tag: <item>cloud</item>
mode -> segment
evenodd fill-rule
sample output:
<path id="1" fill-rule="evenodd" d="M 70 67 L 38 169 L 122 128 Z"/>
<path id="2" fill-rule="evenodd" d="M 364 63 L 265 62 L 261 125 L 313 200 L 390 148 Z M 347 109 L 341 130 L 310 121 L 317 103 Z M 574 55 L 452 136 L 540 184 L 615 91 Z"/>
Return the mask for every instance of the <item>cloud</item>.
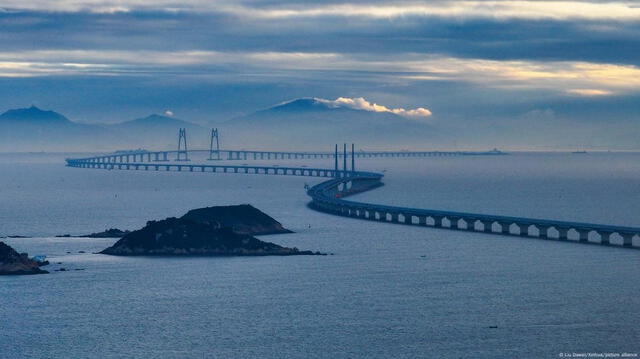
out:
<path id="1" fill-rule="evenodd" d="M 636 66 L 578 61 L 501 61 L 477 59 L 449 58 L 433 58 L 428 60 L 416 61 L 404 61 L 404 68 L 416 73 L 411 75 L 400 75 L 409 79 L 432 81 L 434 76 L 441 80 L 451 80 L 472 82 L 487 87 L 522 89 L 542 89 L 550 91 L 559 91 L 575 95 L 607 95 L 626 92 L 640 92 L 640 68 Z"/>
<path id="2" fill-rule="evenodd" d="M 390 5 L 386 3 L 368 4 L 349 3 L 324 5 L 312 7 L 283 7 L 261 8 L 239 7 L 222 7 L 220 11 L 227 11 L 247 16 L 271 18 L 320 17 L 334 16 L 339 17 L 358 17 L 381 18 L 416 17 L 480 18 L 516 19 L 546 19 L 563 20 L 575 18 L 597 20 L 607 19 L 626 20 L 635 20 L 640 19 L 640 8 L 624 2 L 608 2 L 600 3 L 584 1 L 537 1 L 518 0 L 514 1 L 438 1 L 430 3 L 409 3 Z"/>
<path id="3" fill-rule="evenodd" d="M 525 90 L 536 89 L 578 96 L 599 96 L 640 92 L 640 66 L 580 61 L 530 61 L 492 60 L 403 53 L 388 55 L 287 52 L 158 51 L 118 50 L 35 50 L 0 53 L 0 77 L 27 77 L 75 75 L 121 76 L 167 74 L 174 76 L 213 76 L 231 79 L 238 75 L 255 80 L 270 78 L 299 78 L 323 80 L 327 73 L 341 74 L 359 81 L 400 85 L 412 82 L 429 81 L 472 83 L 485 88 L 503 88 Z M 382 106 L 357 99 L 345 99 L 344 106 L 356 106 L 372 111 L 395 111 Z M 399 111 L 403 116 L 420 118 L 429 117 L 426 111 L 415 108 L 415 112 Z"/>
<path id="4" fill-rule="evenodd" d="M 340 97 L 335 100 L 331 100 L 316 98 L 315 100 L 332 107 L 343 107 L 374 112 L 387 112 L 396 114 L 409 119 L 418 120 L 425 120 L 432 115 L 431 111 L 425 108 L 421 107 L 414 109 L 407 110 L 402 108 L 389 108 L 385 106 L 370 102 L 362 97 L 354 98 Z"/>
<path id="5" fill-rule="evenodd" d="M 612 91 L 596 89 L 570 89 L 566 91 L 566 92 L 572 95 L 581 96 L 585 96 L 589 97 L 596 96 L 606 96 L 611 95 L 614 93 Z"/>
<path id="6" fill-rule="evenodd" d="M 173 117 L 174 116 L 174 112 L 170 110 L 166 110 L 164 113 L 165 115 L 169 117 Z"/>
<path id="7" fill-rule="evenodd" d="M 548 19 L 563 20 L 567 19 L 616 20 L 640 20 L 640 9 L 631 2 L 549 1 L 518 0 L 490 1 L 457 1 L 403 2 L 395 4 L 384 2 L 353 2 L 325 3 L 321 5 L 298 4 L 282 2 L 275 6 L 273 1 L 262 7 L 258 2 L 248 1 L 243 2 L 224 0 L 213 1 L 205 0 L 185 0 L 178 2 L 174 0 L 158 0 L 151 2 L 144 0 L 60 0 L 56 1 L 44 0 L 3 0 L 3 7 L 9 9 L 23 9 L 41 11 L 85 12 L 109 14 L 136 11 L 161 11 L 170 13 L 183 12 L 205 12 L 226 13 L 237 17 L 274 19 L 297 18 L 330 17 L 390 18 L 417 17 L 477 18 L 508 19 Z"/>
<path id="8" fill-rule="evenodd" d="M 402 85 L 407 83 L 428 81 L 472 83 L 484 88 L 499 88 L 515 90 L 542 90 L 576 96 L 599 96 L 640 92 L 640 66 L 580 61 L 531 61 L 491 60 L 402 53 L 391 55 L 285 52 L 160 51 L 116 50 L 35 50 L 0 53 L 0 77 L 76 76 L 80 75 L 105 76 L 152 76 L 158 74 L 169 74 L 173 76 L 206 76 L 230 80 L 238 76 L 255 81 L 272 78 L 323 80 L 328 73 L 339 74 L 358 81 Z M 343 99 L 342 106 L 352 106 L 373 111 L 396 111 L 361 99 Z M 397 113 L 409 118 L 428 118 L 428 109 L 405 110 L 398 109 Z"/>

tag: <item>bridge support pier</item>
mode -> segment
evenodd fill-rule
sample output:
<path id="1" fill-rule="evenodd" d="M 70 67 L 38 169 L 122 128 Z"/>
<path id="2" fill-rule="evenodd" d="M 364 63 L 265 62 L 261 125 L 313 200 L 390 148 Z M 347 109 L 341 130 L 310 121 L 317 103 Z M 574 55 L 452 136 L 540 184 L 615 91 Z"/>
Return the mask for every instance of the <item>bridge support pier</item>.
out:
<path id="1" fill-rule="evenodd" d="M 507 222 L 499 222 L 499 223 L 501 227 L 501 233 L 504 234 L 510 234 L 510 227 L 511 223 Z"/>
<path id="2" fill-rule="evenodd" d="M 588 237 L 589 231 L 587 230 L 577 230 L 577 231 L 579 235 L 579 242 L 588 242 Z"/>
<path id="3" fill-rule="evenodd" d="M 623 239 L 623 241 L 622 245 L 625 247 L 631 247 L 632 245 L 632 241 L 634 234 L 632 233 L 620 233 Z"/>
<path id="4" fill-rule="evenodd" d="M 557 228 L 558 234 L 558 239 L 561 240 L 568 240 L 568 228 Z"/>
<path id="5" fill-rule="evenodd" d="M 548 228 L 550 227 L 540 225 L 536 225 L 539 234 L 539 238 L 546 239 L 548 239 Z"/>
<path id="6" fill-rule="evenodd" d="M 465 220 L 467 227 L 465 228 L 469 231 L 475 231 L 476 229 L 475 227 L 476 223 L 476 219 L 465 218 L 464 220 Z"/>
<path id="7" fill-rule="evenodd" d="M 483 231 L 487 233 L 492 233 L 493 231 L 492 226 L 494 222 L 492 221 L 481 221 L 481 222 L 483 225 Z"/>
<path id="8" fill-rule="evenodd" d="M 529 236 L 529 224 L 517 224 L 520 232 L 519 235 L 522 236 Z"/>
<path id="9" fill-rule="evenodd" d="M 612 233 L 611 232 L 607 232 L 602 231 L 598 232 L 601 238 L 600 241 L 601 244 L 605 245 L 609 245 L 610 243 L 610 237 Z"/>

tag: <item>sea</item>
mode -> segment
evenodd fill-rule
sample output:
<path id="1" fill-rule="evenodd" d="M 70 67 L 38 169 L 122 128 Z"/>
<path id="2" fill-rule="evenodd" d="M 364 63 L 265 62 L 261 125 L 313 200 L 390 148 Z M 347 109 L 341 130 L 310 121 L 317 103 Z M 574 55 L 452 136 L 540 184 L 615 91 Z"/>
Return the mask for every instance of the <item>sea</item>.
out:
<path id="1" fill-rule="evenodd" d="M 100 170 L 65 167 L 64 158 L 87 154 L 0 154 L 0 236 L 27 236 L 1 239 L 21 252 L 49 257 L 48 275 L 0 277 L 0 358 L 500 358 L 617 357 L 640 356 L 640 250 L 372 222 L 320 213 L 309 209 L 304 187 L 318 183 L 323 179 L 288 176 Z M 498 156 L 358 159 L 357 169 L 384 172 L 384 187 L 354 196 L 353 200 L 415 207 L 635 226 L 640 226 L 640 153 L 525 153 Z M 250 203 L 271 216 L 296 233 L 259 237 L 263 240 L 301 249 L 325 252 L 328 256 L 255 257 L 120 257 L 97 254 L 116 239 L 60 238 L 55 235 L 79 235 L 115 228 L 137 230 L 150 220 L 179 216 L 196 207 Z M 260 163 L 332 168 L 331 160 L 260 161 Z"/>

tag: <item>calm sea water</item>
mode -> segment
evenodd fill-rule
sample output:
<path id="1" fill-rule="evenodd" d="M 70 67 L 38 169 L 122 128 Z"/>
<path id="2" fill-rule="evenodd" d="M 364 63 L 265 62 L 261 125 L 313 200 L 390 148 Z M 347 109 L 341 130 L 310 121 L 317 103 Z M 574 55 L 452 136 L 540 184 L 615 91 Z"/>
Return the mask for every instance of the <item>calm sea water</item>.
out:
<path id="1" fill-rule="evenodd" d="M 640 251 L 376 223 L 332 216 L 308 210 L 303 185 L 319 181 L 297 177 L 89 170 L 65 168 L 61 155 L 0 155 L 0 235 L 28 235 L 36 238 L 4 240 L 20 251 L 50 256 L 50 270 L 62 267 L 71 270 L 38 276 L 0 277 L 0 358 L 112 358 L 131 357 L 206 358 L 388 358 L 556 358 L 561 353 L 608 352 L 640 353 Z M 378 160 L 362 160 L 357 164 L 363 169 L 386 170 L 386 186 L 353 199 L 401 205 L 640 226 L 640 154 L 592 154 L 583 155 L 561 154 L 515 154 L 507 156 Z M 249 202 L 282 222 L 296 234 L 261 237 L 279 244 L 335 254 L 321 257 L 208 258 L 126 258 L 91 254 L 112 244 L 112 239 L 52 238 L 59 233 L 84 234 L 112 227 L 135 230 L 149 220 L 181 215 L 191 208 Z M 297 161 L 312 166 L 331 166 L 331 161 Z"/>

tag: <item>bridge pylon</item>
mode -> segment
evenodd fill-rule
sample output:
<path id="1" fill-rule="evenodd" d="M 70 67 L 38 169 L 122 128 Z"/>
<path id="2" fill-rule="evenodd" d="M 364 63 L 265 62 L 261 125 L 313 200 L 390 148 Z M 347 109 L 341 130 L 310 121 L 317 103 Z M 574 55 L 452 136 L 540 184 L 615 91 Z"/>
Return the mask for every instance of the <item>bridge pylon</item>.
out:
<path id="1" fill-rule="evenodd" d="M 354 172 L 355 172 L 355 146 L 353 142 L 351 145 L 351 171 Z"/>
<path id="2" fill-rule="evenodd" d="M 335 151 L 334 158 L 335 162 L 334 173 L 334 177 L 338 178 L 339 176 L 338 156 L 338 146 L 339 145 L 335 144 Z"/>
<path id="3" fill-rule="evenodd" d="M 221 160 L 220 152 L 219 139 L 219 133 L 217 128 L 212 128 L 211 130 L 210 143 L 209 156 L 208 160 Z"/>
<path id="4" fill-rule="evenodd" d="M 345 142 L 343 145 L 343 172 L 342 177 L 346 177 L 347 175 L 347 145 Z"/>
<path id="5" fill-rule="evenodd" d="M 186 128 L 181 128 L 180 127 L 179 132 L 178 150 L 177 152 L 176 161 L 189 161 L 188 154 L 187 144 L 186 133 Z"/>

